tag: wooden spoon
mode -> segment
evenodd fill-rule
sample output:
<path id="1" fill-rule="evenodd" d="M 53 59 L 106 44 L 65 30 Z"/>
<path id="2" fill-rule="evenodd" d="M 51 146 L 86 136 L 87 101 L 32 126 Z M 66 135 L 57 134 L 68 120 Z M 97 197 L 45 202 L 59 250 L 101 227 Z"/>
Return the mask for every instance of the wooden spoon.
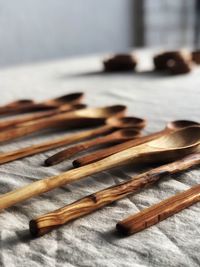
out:
<path id="1" fill-rule="evenodd" d="M 186 120 L 179 120 L 175 121 L 169 122 L 164 130 L 148 135 L 137 139 L 138 140 L 133 140 L 117 145 L 111 147 L 113 148 L 107 148 L 93 153 L 79 158 L 77 159 L 73 162 L 74 167 L 78 167 L 86 165 L 95 162 L 113 154 L 114 154 L 128 148 L 139 145 L 146 142 L 162 136 L 168 133 L 173 132 L 177 130 L 192 126 L 196 126 L 200 125 L 198 122 Z"/>
<path id="2" fill-rule="evenodd" d="M 107 119 L 106 118 L 105 125 L 91 130 L 82 131 L 82 132 L 66 136 L 49 141 L 30 146 L 12 151 L 6 152 L 0 154 L 0 164 L 6 163 L 11 161 L 29 156 L 56 148 L 60 147 L 64 145 L 69 145 L 79 141 L 81 141 L 87 138 L 91 138 L 100 135 L 108 133 L 115 129 L 126 128 L 133 126 L 138 132 L 139 130 L 139 123 L 135 123 L 140 121 L 140 127 L 142 127 L 142 125 L 141 121 L 143 121 L 143 125 L 145 125 L 145 120 L 133 117 L 128 117 L 116 118 L 112 117 Z"/>
<path id="3" fill-rule="evenodd" d="M 158 223 L 163 220 L 196 203 L 200 201 L 200 184 L 197 185 L 181 193 L 175 195 L 157 204 L 145 209 L 144 210 L 129 217 L 117 223 L 116 227 L 119 232 L 125 235 L 129 235 L 134 234 L 147 228 Z"/>
<path id="4" fill-rule="evenodd" d="M 50 109 L 57 108 L 57 107 L 66 103 L 71 104 L 79 104 L 83 97 L 83 93 L 73 93 L 47 100 L 38 103 L 31 100 L 20 100 L 12 102 L 11 103 L 4 106 L 0 107 L 0 115 L 16 114 L 17 113 L 33 111 L 37 111 Z"/>
<path id="5" fill-rule="evenodd" d="M 200 164 L 200 153 L 187 156 L 182 159 L 169 164 L 163 165 L 161 167 L 155 168 L 139 175 L 137 175 L 125 182 L 120 183 L 97 192 L 82 198 L 55 211 L 42 215 L 35 219 L 31 220 L 29 225 L 31 234 L 35 237 L 43 235 L 49 232 L 57 227 L 65 224 L 71 221 L 93 212 L 101 208 L 127 196 L 133 193 L 135 193 L 153 184 L 164 177 L 173 174 L 178 173 Z"/>
<path id="6" fill-rule="evenodd" d="M 138 159 L 143 160 L 147 159 L 154 162 L 168 160 L 174 160 L 177 158 L 181 158 L 182 156 L 200 151 L 200 127 L 192 127 L 183 129 L 170 134 L 165 135 L 157 139 L 143 144 L 136 147 L 133 147 L 117 153 L 97 162 L 75 169 L 66 172 L 61 174 L 34 182 L 28 185 L 0 196 L 0 211 L 13 205 L 56 188 L 80 179 L 87 176 L 95 174 L 99 172 L 107 170 L 112 168 L 121 166 L 131 162 L 137 161 Z"/>
<path id="7" fill-rule="evenodd" d="M 30 114 L 19 116 L 13 119 L 10 119 L 0 120 L 0 130 L 4 130 L 21 124 L 25 122 L 32 121 L 42 118 L 48 117 L 65 112 L 71 111 L 73 110 L 85 108 L 87 106 L 84 104 L 76 104 L 72 105 L 68 104 L 66 104 L 59 106 L 59 107 L 52 110 L 51 110 L 36 112 Z"/>
<path id="8" fill-rule="evenodd" d="M 26 122 L 18 125 L 13 129 L 9 129 L 4 131 L 0 133 L 0 142 L 11 140 L 24 136 L 26 136 L 32 133 L 38 132 L 44 129 L 66 128 L 73 127 L 77 128 L 77 127 L 81 128 L 87 126 L 98 125 L 103 124 L 108 117 L 115 116 L 121 116 L 125 114 L 126 107 L 121 105 L 112 106 L 101 108 L 87 108 L 70 112 L 66 112 L 52 116 L 35 120 L 31 122 Z"/>
<path id="9" fill-rule="evenodd" d="M 114 132 L 105 136 L 93 139 L 77 145 L 70 147 L 59 152 L 50 157 L 46 160 L 45 159 L 45 164 L 46 166 L 50 166 L 55 165 L 67 159 L 80 152 L 96 146 L 108 144 L 112 144 L 119 143 L 136 138 L 140 136 L 140 132 L 134 128 L 128 130 L 126 129 L 114 131 Z"/>

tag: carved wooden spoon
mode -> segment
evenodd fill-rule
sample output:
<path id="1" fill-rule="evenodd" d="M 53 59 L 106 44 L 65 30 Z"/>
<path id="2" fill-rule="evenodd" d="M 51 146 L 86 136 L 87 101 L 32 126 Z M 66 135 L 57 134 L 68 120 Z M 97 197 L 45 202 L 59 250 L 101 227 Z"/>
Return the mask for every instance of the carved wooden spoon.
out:
<path id="1" fill-rule="evenodd" d="M 117 167 L 139 160 L 147 160 L 156 162 L 162 160 L 172 161 L 185 155 L 197 152 L 200 152 L 200 127 L 195 126 L 183 129 L 170 134 L 167 134 L 155 140 L 125 150 L 117 153 L 97 162 L 81 167 L 77 169 L 70 170 L 64 173 L 51 177 L 45 179 L 39 180 L 28 185 L 0 196 L 0 210 L 4 209 L 28 199 L 69 183 L 76 181 L 90 175 L 116 167 Z"/>
<path id="2" fill-rule="evenodd" d="M 100 108 L 87 108 L 70 112 L 66 112 L 49 117 L 40 119 L 30 122 L 26 122 L 18 125 L 13 129 L 9 129 L 4 131 L 0 133 L 0 142 L 11 140 L 24 136 L 26 136 L 32 133 L 38 132 L 44 129 L 70 128 L 73 127 L 78 128 L 76 127 L 82 128 L 86 126 L 103 124 L 108 117 L 115 116 L 121 116 L 125 114 L 126 107 L 121 105 L 112 106 Z"/>
<path id="3" fill-rule="evenodd" d="M 97 161 L 116 153 L 128 148 L 139 145 L 145 142 L 150 141 L 154 139 L 162 136 L 168 133 L 173 132 L 177 130 L 192 126 L 196 126 L 200 125 L 198 122 L 187 120 L 176 120 L 178 121 L 173 121 L 168 123 L 166 127 L 166 128 L 161 131 L 136 139 L 138 140 L 133 140 L 126 142 L 122 144 L 116 145 L 111 148 L 106 148 L 102 150 L 98 151 L 82 157 L 75 160 L 73 163 L 74 166 L 77 167 L 83 166 Z"/>
<path id="4" fill-rule="evenodd" d="M 90 195 L 84 197 L 59 209 L 40 216 L 30 221 L 29 225 L 31 234 L 35 237 L 43 235 L 58 227 L 78 218 L 82 217 L 110 204 L 131 194 L 139 191 L 145 188 L 150 186 L 165 177 L 171 174 L 182 172 L 190 168 L 200 164 L 200 153 L 196 153 L 185 157 L 172 163 L 166 164 L 156 168 L 150 170 L 141 174 L 137 175 L 126 181 L 110 187 L 104 189 L 96 192 Z M 157 221 L 157 217 L 155 220 L 148 220 L 148 225 Z M 172 211 L 174 204 L 168 206 Z M 145 222 L 141 222 L 140 226 L 144 226 Z"/>
<path id="5" fill-rule="evenodd" d="M 59 106 L 67 103 L 72 105 L 73 104 L 79 104 L 82 99 L 84 94 L 79 92 L 78 93 L 74 93 L 65 95 L 51 99 L 46 100 L 38 103 L 32 100 L 25 99 L 12 102 L 11 103 L 4 106 L 0 107 L 0 115 L 4 115 L 13 114 L 24 112 L 37 111 L 51 109 L 56 108 Z"/>
<path id="6" fill-rule="evenodd" d="M 60 106 L 52 110 L 47 110 L 35 112 L 24 115 L 18 116 L 16 118 L 7 120 L 7 118 L 3 120 L 0 120 L 0 130 L 4 130 L 21 124 L 29 121 L 33 121 L 38 119 L 48 117 L 65 112 L 84 108 L 87 106 L 84 104 L 75 104 L 73 105 L 69 104 L 65 104 Z"/>
<path id="7" fill-rule="evenodd" d="M 77 145 L 70 147 L 59 152 L 50 157 L 46 160 L 45 159 L 45 164 L 46 166 L 50 166 L 55 165 L 65 160 L 82 151 L 84 151 L 90 148 L 95 147 L 100 145 L 120 143 L 129 140 L 134 139 L 140 136 L 140 132 L 134 128 L 132 129 L 126 129 L 114 131 L 114 132 L 105 136 L 93 139 Z"/>
<path id="8" fill-rule="evenodd" d="M 114 117 L 106 119 L 105 124 L 105 125 L 94 129 L 82 131 L 79 133 L 77 133 L 58 138 L 45 142 L 22 148 L 12 151 L 1 153 L 0 154 L 0 164 L 6 163 L 11 161 L 33 155 L 56 148 L 66 145 L 69 145 L 83 140 L 89 138 L 108 133 L 116 129 L 133 127 L 138 131 L 141 129 L 138 127 L 144 127 L 146 122 L 145 121 L 145 120 L 133 117 L 127 117 L 117 118 Z"/>

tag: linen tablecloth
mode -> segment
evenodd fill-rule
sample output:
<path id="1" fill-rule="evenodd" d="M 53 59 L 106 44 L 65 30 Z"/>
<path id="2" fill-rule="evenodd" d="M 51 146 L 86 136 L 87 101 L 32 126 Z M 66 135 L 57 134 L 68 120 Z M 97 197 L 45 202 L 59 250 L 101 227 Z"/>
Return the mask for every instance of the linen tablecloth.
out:
<path id="1" fill-rule="evenodd" d="M 107 266 L 111 267 L 122 266 L 140 267 L 145 266 L 169 266 L 195 267 L 200 266 L 200 204 L 197 204 L 150 228 L 127 238 L 120 238 L 115 231 L 115 226 L 118 221 L 174 194 L 187 189 L 200 181 L 200 169 L 196 168 L 184 173 L 167 177 L 149 188 L 125 198 L 96 212 L 68 224 L 40 238 L 32 239 L 29 234 L 28 227 L 29 220 L 42 214 L 56 209 L 94 192 L 128 179 L 141 170 L 137 170 L 135 165 L 103 172 L 62 187 L 34 198 L 3 211 L 0 215 L 0 266 L 33 266 Z M 147 118 L 148 124 L 145 133 L 161 130 L 169 120 L 186 119 L 200 121 L 200 68 L 196 67 L 193 72 L 187 75 L 171 76 L 158 74 L 151 72 L 151 53 L 147 51 L 137 52 L 139 60 L 139 73 L 102 74 L 101 56 L 94 56 L 37 63 L 7 68 L 0 70 L 0 80 L 1 104 L 21 98 L 33 98 L 37 100 L 41 100 L 68 93 L 79 91 L 85 92 L 85 103 L 91 106 L 102 106 L 116 104 L 124 104 L 128 106 L 128 115 L 132 115 Z M 58 174 L 70 168 L 71 160 L 66 161 L 59 165 L 47 168 L 42 165 L 45 159 L 61 149 L 57 149 L 9 163 L 0 166 L 0 193 L 2 194 L 14 189 L 46 177 Z M 50 139 L 67 133 L 51 133 L 24 138 L 1 146 L 1 152 L 6 151 Z"/>

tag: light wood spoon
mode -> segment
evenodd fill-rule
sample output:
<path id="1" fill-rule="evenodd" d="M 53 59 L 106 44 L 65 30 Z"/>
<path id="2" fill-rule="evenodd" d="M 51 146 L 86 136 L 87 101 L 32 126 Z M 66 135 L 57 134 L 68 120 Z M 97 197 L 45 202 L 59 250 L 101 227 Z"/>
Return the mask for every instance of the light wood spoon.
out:
<path id="1" fill-rule="evenodd" d="M 37 181 L 23 187 L 7 193 L 0 196 L 0 210 L 4 209 L 43 193 L 47 192 L 51 190 L 64 185 L 81 179 L 87 176 L 116 167 L 118 167 L 132 162 L 137 162 L 138 159 L 143 161 L 147 159 L 152 162 L 165 161 L 171 161 L 182 157 L 182 156 L 200 151 L 200 127 L 195 126 L 183 129 L 170 134 L 167 134 L 157 139 L 135 147 L 133 147 L 117 153 L 97 162 L 75 169 L 62 173 L 58 175 Z"/>
<path id="2" fill-rule="evenodd" d="M 181 193 L 175 195 L 157 204 L 145 209 L 140 212 L 130 216 L 127 218 L 117 223 L 116 227 L 119 232 L 125 235 L 129 235 L 134 234 L 147 228 L 158 223 L 163 220 L 179 212 L 184 209 L 189 207 L 194 204 L 200 201 L 200 184 L 197 185 Z"/>
<path id="3" fill-rule="evenodd" d="M 80 141 L 100 135 L 108 133 L 116 129 L 134 127 L 138 131 L 140 130 L 139 126 L 139 124 L 141 128 L 145 126 L 145 120 L 133 117 L 127 117 L 117 118 L 114 117 L 106 119 L 105 124 L 106 125 L 90 130 L 82 131 L 79 133 L 77 133 L 69 135 L 49 141 L 30 146 L 12 151 L 1 153 L 0 154 L 0 164 L 6 163 L 11 161 L 33 155 L 56 148 L 66 145 L 69 145 L 74 143 Z"/>
<path id="4" fill-rule="evenodd" d="M 135 193 L 155 183 L 159 180 L 171 174 L 178 173 L 200 164 L 200 153 L 196 153 L 185 157 L 180 160 L 174 162 L 169 164 L 163 165 L 141 174 L 137 175 L 125 182 L 120 183 L 97 192 L 82 198 L 59 209 L 49 213 L 42 215 L 35 219 L 31 220 L 29 225 L 31 234 L 35 237 L 43 235 L 49 232 L 57 227 L 65 224 L 71 221 L 93 212 L 116 201 L 125 197 L 133 193 Z"/>
<path id="5" fill-rule="evenodd" d="M 200 125 L 198 122 L 187 120 L 176 120 L 178 121 L 173 121 L 168 123 L 165 129 L 164 129 L 160 131 L 137 139 L 138 140 L 133 140 L 122 143 L 124 144 L 120 144 L 113 146 L 111 147 L 113 148 L 106 148 L 90 154 L 79 158 L 73 161 L 73 163 L 74 167 L 78 167 L 86 165 L 97 161 L 102 159 L 106 157 L 134 146 L 136 146 L 146 142 L 162 136 L 168 133 L 173 132 L 177 130 L 192 126 L 196 126 Z"/>
<path id="6" fill-rule="evenodd" d="M 46 100 L 38 103 L 34 101 L 30 100 L 20 100 L 12 102 L 11 103 L 4 106 L 0 107 L 0 115 L 6 115 L 19 113 L 24 112 L 37 111 L 50 109 L 57 108 L 57 107 L 66 103 L 71 104 L 79 104 L 81 101 L 84 95 L 83 93 L 77 92 L 79 93 L 74 93 L 65 95 L 51 99 Z"/>
<path id="7" fill-rule="evenodd" d="M 101 137 L 92 139 L 93 140 L 86 141 L 80 144 L 70 147 L 59 152 L 50 157 L 46 160 L 45 159 L 45 164 L 46 166 L 50 166 L 55 165 L 69 158 L 82 151 L 84 151 L 90 148 L 95 147 L 101 145 L 106 145 L 120 143 L 129 140 L 137 138 L 140 136 L 140 132 L 137 129 L 133 128 L 132 129 L 128 129 L 118 130 L 106 135 L 106 136 Z"/>
<path id="8" fill-rule="evenodd" d="M 115 116 L 123 116 L 127 107 L 120 105 L 116 105 L 102 108 L 87 108 L 70 112 L 65 112 L 48 117 L 35 120 L 31 122 L 27 122 L 20 124 L 18 124 L 15 128 L 6 130 L 0 133 L 0 142 L 6 141 L 13 140 L 20 137 L 26 136 L 32 133 L 38 132 L 44 129 L 70 128 L 74 127 L 75 128 L 81 128 L 90 126 L 103 124 L 108 117 Z"/>

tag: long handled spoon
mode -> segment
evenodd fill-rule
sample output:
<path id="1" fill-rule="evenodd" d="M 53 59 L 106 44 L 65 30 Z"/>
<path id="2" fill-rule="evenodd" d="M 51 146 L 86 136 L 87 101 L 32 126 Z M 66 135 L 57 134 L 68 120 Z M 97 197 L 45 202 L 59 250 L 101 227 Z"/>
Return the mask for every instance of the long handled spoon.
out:
<path id="1" fill-rule="evenodd" d="M 146 123 L 146 120 L 136 117 L 122 117 L 120 118 L 112 117 L 108 119 L 107 119 L 105 123 L 107 125 L 104 132 L 101 132 L 101 134 L 107 134 L 109 129 L 110 130 L 126 128 L 133 128 L 135 129 L 135 133 L 138 137 L 141 129 L 145 127 Z M 70 151 L 67 150 L 59 152 L 57 156 L 57 154 L 46 160 L 45 163 L 47 166 L 55 164 L 60 162 L 65 159 L 65 156 L 70 158 L 70 153 L 68 157 L 68 152 L 73 154 L 71 154 L 71 156 L 81 151 L 91 147 L 94 145 L 98 145 L 97 140 L 92 140 L 82 144 L 78 145 L 68 149 L 70 149 Z M 98 142 L 102 142 L 106 141 L 110 142 L 110 138 L 109 136 L 105 139 L 98 139 Z"/>
<path id="2" fill-rule="evenodd" d="M 197 185 L 181 193 L 175 195 L 157 204 L 145 209 L 144 210 L 125 219 L 117 223 L 116 227 L 119 232 L 125 235 L 130 235 L 136 233 L 156 224 L 165 219 L 196 203 L 200 201 L 200 184 Z"/>
<path id="3" fill-rule="evenodd" d="M 164 165 L 160 167 L 156 168 L 136 176 L 125 182 L 115 185 L 92 194 L 65 206 L 64 207 L 49 213 L 42 215 L 37 218 L 30 221 L 30 231 L 33 236 L 40 236 L 49 232 L 57 227 L 65 224 L 71 221 L 93 212 L 101 208 L 127 196 L 149 186 L 153 184 L 165 176 L 183 171 L 200 164 L 200 153 L 187 156 L 182 159 L 169 164 Z"/>
<path id="4" fill-rule="evenodd" d="M 84 94 L 79 92 L 78 93 L 74 93 L 65 95 L 51 99 L 46 100 L 38 103 L 31 100 L 22 100 L 11 102 L 11 103 L 4 106 L 0 107 L 0 115 L 16 114 L 17 113 L 33 111 L 44 110 L 49 109 L 56 108 L 61 105 L 66 103 L 71 104 L 79 104 L 82 99 Z"/>
<path id="5" fill-rule="evenodd" d="M 55 176 L 40 180 L 39 180 L 19 189 L 9 192 L 0 196 L 0 210 L 7 208 L 13 205 L 33 197 L 49 191 L 66 184 L 76 181 L 89 175 L 95 174 L 99 172 L 124 165 L 138 159 L 143 159 L 147 158 L 152 161 L 165 160 L 175 160 L 175 159 L 185 155 L 200 151 L 200 127 L 190 127 L 164 136 L 157 139 L 135 147 L 119 152 L 104 159 L 89 165 L 84 166 L 76 169 L 73 169 Z"/>
<path id="6" fill-rule="evenodd" d="M 150 141 L 154 139 L 162 136 L 168 133 L 173 132 L 177 130 L 192 126 L 196 126 L 200 125 L 198 122 L 186 120 L 179 120 L 175 121 L 169 122 L 164 130 L 148 135 L 137 139 L 138 140 L 133 140 L 122 143 L 124 144 L 120 144 L 113 146 L 111 147 L 113 148 L 106 148 L 104 149 L 76 159 L 73 163 L 74 167 L 78 167 L 86 165 L 95 162 L 113 154 L 122 151 L 131 147 L 139 145 L 145 142 Z"/>
<path id="7" fill-rule="evenodd" d="M 65 160 L 82 151 L 84 151 L 90 148 L 95 147 L 100 145 L 120 143 L 129 140 L 134 139 L 140 136 L 140 132 L 134 128 L 128 130 L 127 129 L 119 130 L 112 132 L 112 133 L 102 137 L 91 139 L 93 140 L 86 141 L 80 144 L 72 146 L 57 153 L 45 160 L 45 165 L 47 166 L 51 166 L 59 163 Z"/>
<path id="8" fill-rule="evenodd" d="M 123 117 L 117 118 L 114 117 L 106 119 L 105 124 L 106 125 L 90 130 L 82 131 L 82 132 L 55 139 L 50 141 L 44 142 L 34 145 L 12 151 L 1 153 L 0 154 L 0 164 L 1 164 L 29 156 L 56 148 L 60 147 L 64 145 L 69 145 L 79 141 L 81 141 L 87 138 L 91 138 L 100 135 L 108 133 L 113 130 L 115 129 L 128 128 L 132 126 L 133 127 L 139 131 L 139 129 L 145 126 L 145 120 L 133 117 Z"/>
<path id="9" fill-rule="evenodd" d="M 83 104 L 76 104 L 72 105 L 68 104 L 63 104 L 65 105 L 57 106 L 59 107 L 52 110 L 47 110 L 36 112 L 30 114 L 19 116 L 17 116 L 17 118 L 6 120 L 8 119 L 0 120 L 0 130 L 2 130 L 10 128 L 14 126 L 16 126 L 25 122 L 32 121 L 38 119 L 52 116 L 57 114 L 74 110 L 79 109 L 81 109 L 87 107 Z"/>
<path id="10" fill-rule="evenodd" d="M 70 112 L 66 112 L 52 116 L 44 118 L 39 119 L 31 122 L 26 122 L 18 125 L 13 129 L 4 130 L 4 131 L 0 133 L 0 142 L 6 141 L 13 140 L 20 137 L 26 136 L 32 133 L 38 132 L 44 129 L 59 128 L 79 127 L 79 128 L 91 125 L 98 125 L 103 124 L 108 117 L 115 116 L 121 116 L 125 113 L 126 107 L 121 105 L 112 106 L 101 108 L 87 108 Z"/>

